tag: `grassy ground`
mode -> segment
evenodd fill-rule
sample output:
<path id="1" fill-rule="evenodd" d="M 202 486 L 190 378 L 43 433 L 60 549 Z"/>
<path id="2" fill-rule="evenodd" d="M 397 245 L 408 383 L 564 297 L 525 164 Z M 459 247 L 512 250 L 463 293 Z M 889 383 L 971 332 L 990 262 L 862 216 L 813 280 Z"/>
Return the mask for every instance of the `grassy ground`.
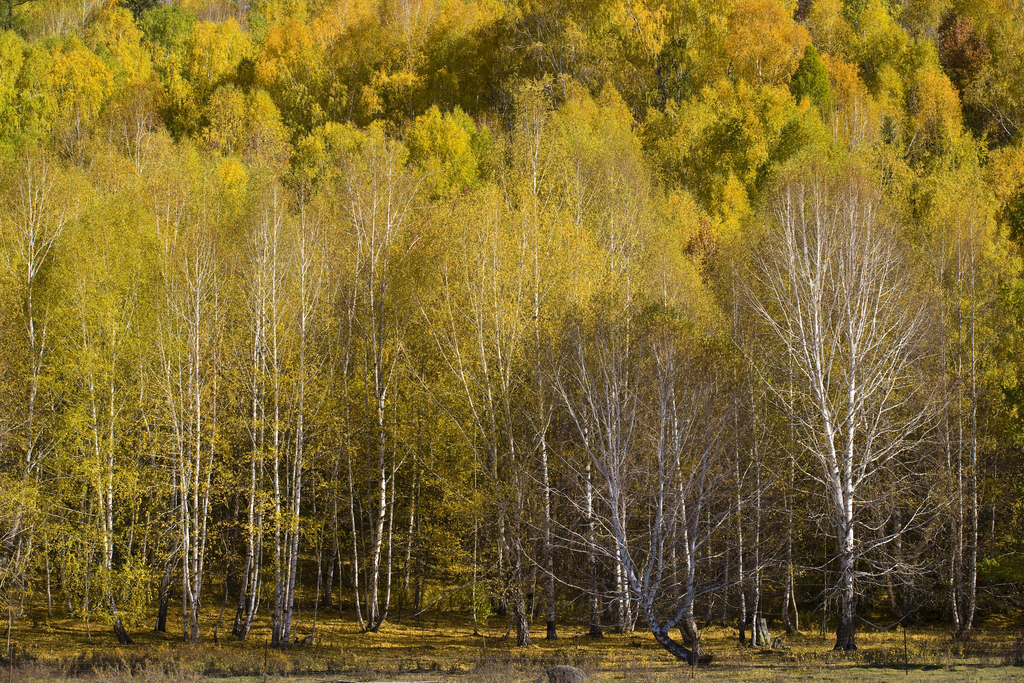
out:
<path id="1" fill-rule="evenodd" d="M 268 628 L 255 628 L 245 643 L 230 637 L 230 625 L 217 644 L 212 643 L 212 621 L 203 628 L 204 644 L 198 647 L 184 646 L 176 630 L 165 635 L 142 629 L 134 630 L 135 646 L 118 646 L 110 629 L 103 624 L 72 619 L 51 621 L 24 619 L 14 623 L 15 668 L 0 672 L 0 683 L 8 676 L 14 680 L 57 680 L 68 677 L 93 679 L 101 683 L 190 683 L 209 677 L 246 683 L 286 677 L 311 683 L 347 681 L 439 681 L 516 683 L 539 680 L 540 672 L 553 664 L 571 664 L 586 670 L 594 681 L 633 681 L 665 683 L 691 678 L 732 681 L 1024 681 L 1024 668 L 1008 666 L 1021 652 L 1021 643 L 1010 631 L 981 631 L 966 643 L 955 642 L 941 629 L 912 629 L 908 635 L 905 661 L 903 631 L 875 632 L 867 629 L 858 634 L 859 651 L 849 654 L 831 653 L 831 637 L 807 633 L 784 636 L 785 650 L 761 650 L 738 647 L 736 629 L 713 627 L 704 631 L 704 647 L 716 657 L 713 663 L 693 671 L 669 657 L 645 631 L 596 639 L 585 637 L 582 625 L 562 625 L 558 641 L 546 641 L 540 622 L 531 648 L 520 649 L 501 637 L 507 623 L 494 617 L 480 635 L 474 637 L 472 625 L 462 616 L 443 614 L 385 626 L 380 633 L 360 633 L 354 623 L 334 617 L 320 620 L 317 645 L 277 650 L 267 647 Z M 308 633 L 307 623 L 299 627 L 299 636 Z"/>

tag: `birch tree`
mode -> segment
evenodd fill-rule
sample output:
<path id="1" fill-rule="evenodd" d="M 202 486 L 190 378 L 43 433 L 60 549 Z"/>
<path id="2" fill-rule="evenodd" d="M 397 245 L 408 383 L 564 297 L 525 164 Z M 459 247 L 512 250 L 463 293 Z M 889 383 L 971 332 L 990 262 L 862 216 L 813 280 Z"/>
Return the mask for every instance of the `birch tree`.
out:
<path id="1" fill-rule="evenodd" d="M 101 542 L 100 583 L 112 626 L 120 644 L 132 644 L 116 600 L 117 584 L 124 582 L 115 565 L 115 547 L 119 545 L 128 566 L 132 563 L 130 543 L 123 544 L 125 510 L 121 509 L 133 496 L 124 490 L 125 484 L 138 475 L 132 460 L 126 458 L 125 447 L 137 437 L 131 420 L 138 415 L 140 352 L 138 324 L 147 311 L 139 312 L 141 288 L 141 306 L 147 304 L 143 251 L 146 246 L 140 231 L 130 238 L 121 240 L 116 260 L 110 243 L 113 226 L 91 224 L 80 234 L 83 247 L 73 262 L 75 284 L 73 326 L 68 335 L 74 355 L 68 359 L 77 389 L 77 429 L 85 487 L 93 494 Z"/>
<path id="2" fill-rule="evenodd" d="M 315 391 L 325 358 L 321 344 L 321 300 L 324 289 L 326 261 L 319 222 L 302 210 L 290 244 L 287 285 L 289 299 L 282 331 L 291 347 L 287 358 L 289 382 L 288 430 L 291 441 L 281 459 L 275 452 L 273 476 L 275 515 L 275 599 L 272 617 L 272 642 L 278 646 L 287 646 L 290 642 L 297 583 L 303 484 L 309 435 L 317 407 Z"/>
<path id="3" fill-rule="evenodd" d="M 444 364 L 453 379 L 455 389 L 444 400 L 458 423 L 465 424 L 463 435 L 494 492 L 500 572 L 507 561 L 507 582 L 518 646 L 530 646 L 529 622 L 524 587 L 527 560 L 526 461 L 533 441 L 523 403 L 528 391 L 524 379 L 524 362 L 531 346 L 531 311 L 534 304 L 530 295 L 533 252 L 528 237 L 515 230 L 499 198 L 493 194 L 480 200 L 481 209 L 459 217 L 466 225 L 456 252 L 444 262 L 441 271 L 441 300 L 436 313 L 427 313 L 432 335 Z"/>
<path id="4" fill-rule="evenodd" d="M 862 564 L 873 548 L 891 541 L 902 529 L 880 537 L 869 532 L 867 487 L 899 489 L 898 458 L 918 444 L 932 417 L 931 403 L 918 381 L 921 360 L 919 348 L 925 324 L 922 308 L 912 300 L 911 278 L 902 260 L 894 224 L 885 214 L 878 188 L 865 173 L 851 165 L 835 172 L 817 167 L 799 169 L 785 179 L 772 203 L 771 224 L 756 261 L 754 281 L 758 293 L 752 305 L 777 347 L 772 359 L 781 376 L 792 370 L 792 382 L 770 383 L 775 398 L 793 420 L 797 439 L 818 466 L 810 472 L 826 496 L 837 543 L 835 558 L 839 568 L 836 586 L 841 611 L 834 649 L 855 650 L 856 597 L 859 583 L 867 571 Z"/>
<path id="5" fill-rule="evenodd" d="M 596 525 L 608 544 L 593 544 L 589 527 L 580 532 L 562 529 L 560 534 L 584 548 L 594 548 L 617 569 L 615 597 L 632 599 L 658 643 L 681 661 L 692 663 L 700 649 L 694 615 L 694 600 L 721 586 L 721 577 L 710 569 L 708 543 L 732 515 L 730 460 L 724 456 L 725 411 L 715 387 L 723 379 L 709 369 L 706 358 L 684 349 L 696 341 L 683 333 L 678 319 L 657 320 L 645 329 L 627 318 L 629 309 L 615 300 L 596 305 L 591 314 L 574 324 L 561 372 L 554 381 L 579 445 L 585 455 L 584 467 L 593 471 L 596 482 L 581 511 L 588 523 Z M 669 631 L 678 627 L 690 641 L 691 648 L 673 639 Z"/>
<path id="6" fill-rule="evenodd" d="M 215 244 L 205 217 L 201 214 L 193 217 L 185 229 L 170 236 L 166 243 L 165 300 L 160 333 L 160 369 L 165 418 L 170 438 L 167 445 L 173 466 L 172 473 L 175 488 L 177 529 L 180 541 L 183 631 L 185 640 L 194 644 L 199 642 L 199 618 L 206 554 L 217 413 L 218 333 L 220 318 Z"/>
<path id="7" fill-rule="evenodd" d="M 405 166 L 407 152 L 399 142 L 387 138 L 379 127 L 364 134 L 354 134 L 350 149 L 342 157 L 342 184 L 339 200 L 343 214 L 347 220 L 349 257 L 355 262 L 353 321 L 360 348 L 357 352 L 364 416 L 363 451 L 367 459 L 367 488 L 370 499 L 366 501 L 370 516 L 365 594 L 367 612 L 365 628 L 377 631 L 387 617 L 391 584 L 391 531 L 393 490 L 399 462 L 397 436 L 389 423 L 388 408 L 397 398 L 403 350 L 403 337 L 408 320 L 399 309 L 400 274 L 418 239 L 412 228 L 420 179 Z"/>
<path id="8" fill-rule="evenodd" d="M 53 261 L 52 252 L 65 229 L 77 214 L 77 205 L 64 174 L 55 160 L 42 151 L 30 150 L 16 169 L 0 220 L 0 239 L 4 248 L 0 251 L 20 305 L 19 317 L 23 325 L 27 349 L 27 372 L 22 421 L 23 476 L 30 477 L 39 466 L 45 451 L 41 446 L 42 430 L 37 418 L 40 381 L 47 356 L 52 349 L 49 333 L 51 326 L 42 286 L 42 278 L 48 265 Z"/>
<path id="9" fill-rule="evenodd" d="M 15 460 L 10 463 L 10 504 L 5 512 L 8 522 L 0 542 L 0 594 L 9 599 L 15 583 L 22 590 L 17 612 L 21 611 L 24 600 L 26 570 L 32 547 L 31 521 L 41 501 L 37 493 L 44 461 L 50 449 L 45 411 L 40 410 L 40 392 L 45 370 L 53 350 L 50 302 L 46 294 L 46 276 L 54 261 L 54 252 L 65 229 L 77 217 L 78 205 L 66 176 L 57 161 L 41 150 L 29 149 L 11 170 L 0 210 L 0 262 L 3 278 L 9 285 L 13 307 L 8 312 L 9 324 L 22 328 L 12 336 L 15 340 L 5 376 L 15 385 L 16 409 L 4 438 L 4 445 L 13 452 Z"/>
<path id="10" fill-rule="evenodd" d="M 939 335 L 937 339 L 943 376 L 941 382 L 943 398 L 939 422 L 944 460 L 945 480 L 948 489 L 946 514 L 950 524 L 949 552 L 951 613 L 955 632 L 960 638 L 972 629 L 977 600 L 979 544 L 979 452 L 984 450 L 988 422 L 996 412 L 991 402 L 992 357 L 996 280 L 1005 275 L 1000 259 L 1002 246 L 993 219 L 994 201 L 978 178 L 977 169 L 966 165 L 957 171 L 937 174 L 926 191 L 927 209 L 922 222 L 926 237 L 922 247 L 930 260 L 940 298 L 938 310 Z"/>
<path id="11" fill-rule="evenodd" d="M 245 364 L 239 361 L 248 391 L 247 402 L 247 431 L 249 439 L 248 488 L 246 496 L 245 555 L 239 591 L 239 600 L 232 630 L 237 639 L 244 640 L 248 634 L 258 609 L 262 583 L 265 499 L 266 453 L 268 395 L 267 384 L 268 358 L 274 347 L 270 339 L 277 328 L 280 279 L 276 271 L 278 263 L 277 252 L 280 241 L 280 214 L 268 207 L 258 218 L 246 245 L 242 281 L 248 331 L 248 342 Z"/>

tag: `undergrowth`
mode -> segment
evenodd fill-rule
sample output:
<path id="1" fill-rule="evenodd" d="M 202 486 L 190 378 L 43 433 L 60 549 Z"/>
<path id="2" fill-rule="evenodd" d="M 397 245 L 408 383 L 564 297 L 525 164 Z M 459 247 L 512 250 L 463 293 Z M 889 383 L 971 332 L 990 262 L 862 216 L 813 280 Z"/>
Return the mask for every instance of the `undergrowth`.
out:
<path id="1" fill-rule="evenodd" d="M 941 628 L 908 630 L 905 644 L 902 630 L 883 632 L 865 630 L 858 634 L 858 650 L 847 654 L 831 651 L 834 636 L 811 633 L 784 634 L 782 649 L 752 649 L 738 645 L 736 628 L 708 627 L 701 637 L 705 649 L 715 655 L 714 663 L 695 672 L 672 658 L 644 631 L 593 639 L 584 634 L 585 624 L 562 624 L 558 641 L 545 640 L 541 623 L 530 648 L 515 648 L 514 638 L 502 638 L 507 625 L 495 617 L 475 636 L 470 621 L 458 615 L 442 614 L 426 619 L 386 624 L 379 633 L 361 633 L 354 623 L 344 619 L 320 617 L 313 645 L 271 649 L 266 629 L 255 628 L 245 641 L 221 637 L 218 644 L 184 645 L 177 633 L 133 632 L 134 646 L 118 646 L 112 632 L 87 629 L 77 620 L 52 620 L 33 629 L 28 619 L 17 622 L 11 635 L 15 651 L 14 667 L 4 659 L 0 677 L 18 681 L 76 678 L 106 683 L 194 683 L 209 677 L 263 679 L 304 676 L 329 680 L 411 679 L 514 682 L 537 680 L 538 672 L 557 663 L 579 667 L 597 679 L 662 683 L 711 673 L 714 678 L 771 680 L 790 671 L 813 678 L 857 670 L 918 671 L 1024 665 L 1024 631 L 978 631 L 969 639 L 955 640 Z M 1008 669 L 1009 675 L 1024 681 L 1024 670 Z"/>

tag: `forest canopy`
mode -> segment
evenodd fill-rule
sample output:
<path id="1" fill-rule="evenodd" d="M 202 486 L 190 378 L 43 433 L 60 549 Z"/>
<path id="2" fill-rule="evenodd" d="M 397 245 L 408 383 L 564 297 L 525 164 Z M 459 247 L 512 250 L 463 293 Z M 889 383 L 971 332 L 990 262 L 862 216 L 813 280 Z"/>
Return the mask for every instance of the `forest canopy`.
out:
<path id="1" fill-rule="evenodd" d="M 217 626 L 244 640 L 255 623 L 269 622 L 275 647 L 296 640 L 299 602 L 355 621 L 365 632 L 431 607 L 440 595 L 476 620 L 505 614 L 520 646 L 530 645 L 529 622 L 542 614 L 550 639 L 566 621 L 600 632 L 648 628 L 670 653 L 689 662 L 701 620 L 738 625 L 740 642 L 759 642 L 759 616 L 776 615 L 790 632 L 810 610 L 833 614 L 837 649 L 854 649 L 857 611 L 949 625 L 962 637 L 987 618 L 1024 616 L 1022 429 L 1024 326 L 1024 5 L 1018 0 L 724 0 L 179 0 L 5 0 L 0 41 L 0 604 L 12 621 L 40 615 L 104 620 L 122 644 L 152 622 L 198 644 L 215 628 L 200 607 L 225 597 Z"/>

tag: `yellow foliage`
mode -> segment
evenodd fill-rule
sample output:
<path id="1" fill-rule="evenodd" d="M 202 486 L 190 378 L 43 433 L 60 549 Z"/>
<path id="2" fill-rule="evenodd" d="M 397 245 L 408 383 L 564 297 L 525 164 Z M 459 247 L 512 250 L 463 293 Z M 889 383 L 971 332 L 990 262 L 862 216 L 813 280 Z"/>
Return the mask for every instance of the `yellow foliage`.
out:
<path id="1" fill-rule="evenodd" d="M 248 127 L 245 152 L 251 157 L 276 162 L 281 165 L 286 164 L 290 154 L 288 139 L 289 134 L 282 120 L 281 113 L 267 92 L 263 90 L 257 89 L 250 92 L 246 101 L 245 119 Z"/>
<path id="2" fill-rule="evenodd" d="M 827 55 L 838 55 L 844 51 L 852 39 L 853 35 L 851 28 L 843 16 L 843 0 L 816 0 L 812 5 L 808 16 L 807 25 L 814 42 L 823 58 Z"/>
<path id="3" fill-rule="evenodd" d="M 726 53 L 740 76 L 755 85 L 787 85 L 801 58 L 810 39 L 807 30 L 792 18 L 791 9 L 776 0 L 737 0 L 729 17 L 729 32 L 726 42 Z"/>
<path id="4" fill-rule="evenodd" d="M 76 37 L 72 37 L 61 43 L 51 54 L 49 85 L 56 101 L 56 115 L 58 124 L 69 125 L 87 125 L 96 118 L 106 98 L 113 88 L 113 78 L 101 60 Z"/>
<path id="5" fill-rule="evenodd" d="M 1001 203 L 1016 197 L 1024 188 L 1024 145 L 1019 143 L 1000 148 L 991 152 L 985 168 L 987 181 L 991 186 L 996 197 Z"/>
<path id="6" fill-rule="evenodd" d="M 658 205 L 651 251 L 651 295 L 669 309 L 683 311 L 688 320 L 705 326 L 714 318 L 717 305 L 712 294 L 706 289 L 705 280 L 709 268 L 719 249 L 719 236 L 711 218 L 702 210 L 692 196 L 684 191 L 674 191 Z"/>
<path id="7" fill-rule="evenodd" d="M 664 3 L 648 5 L 644 0 L 619 0 L 615 6 L 615 18 L 617 22 L 625 27 L 639 44 L 646 56 L 651 57 L 660 53 L 665 43 L 667 24 L 672 15 Z"/>
<path id="8" fill-rule="evenodd" d="M 323 5 L 320 12 L 313 20 L 310 25 L 311 31 L 320 45 L 325 48 L 358 28 L 375 22 L 375 4 L 370 0 L 334 0 Z"/>
<path id="9" fill-rule="evenodd" d="M 780 148 L 783 132 L 799 133 L 801 116 L 787 88 L 767 86 L 753 88 L 743 80 L 733 81 L 723 79 L 702 92 L 701 98 L 692 100 L 669 112 L 669 122 L 663 125 L 675 127 L 672 133 L 662 133 L 657 144 L 663 165 L 711 212 L 717 215 L 726 195 L 726 184 L 740 182 L 749 194 L 756 192 L 756 184 L 777 153 L 790 154 L 804 142 L 799 136 L 786 140 L 785 149 Z"/>
<path id="10" fill-rule="evenodd" d="M 277 24 L 291 21 L 305 24 L 307 20 L 307 11 L 310 4 L 304 0 L 260 0 L 254 4 L 262 19 L 267 25 L 272 27 Z"/>
<path id="11" fill-rule="evenodd" d="M 252 49 L 249 33 L 243 30 L 233 18 L 222 22 L 201 22 L 196 25 L 187 58 L 186 71 L 196 91 L 200 93 L 208 93 L 219 83 L 234 72 L 243 59 L 251 55 Z"/>
<path id="12" fill-rule="evenodd" d="M 25 57 L 24 51 L 25 47 L 24 42 L 13 32 L 0 32 L 0 140 L 5 140 L 18 131 L 19 127 L 19 117 L 17 111 L 18 90 L 17 82 Z M 3 146 L 0 142 L 0 156 L 3 152 Z"/>
<path id="13" fill-rule="evenodd" d="M 382 0 L 380 9 L 383 23 L 406 54 L 408 60 L 419 52 L 430 33 L 433 25 L 442 9 L 435 0 Z"/>
<path id="14" fill-rule="evenodd" d="M 411 159 L 422 164 L 427 173 L 427 182 L 436 197 L 450 197 L 476 182 L 478 175 L 477 162 L 472 149 L 472 136 L 476 129 L 471 119 L 459 108 L 448 114 L 444 114 L 434 105 L 409 126 L 406 137 Z"/>
<path id="15" fill-rule="evenodd" d="M 742 232 L 744 224 L 751 214 L 750 198 L 744 184 L 733 174 L 729 174 L 717 198 L 717 213 L 720 217 L 718 228 L 718 234 L 723 247 L 731 250 L 741 243 L 743 236 Z"/>
<path id="16" fill-rule="evenodd" d="M 306 182 L 333 181 L 340 169 L 342 160 L 350 155 L 355 154 L 362 141 L 362 135 L 354 126 L 329 122 L 302 137 L 297 144 L 294 164 L 298 177 Z"/>
<path id="17" fill-rule="evenodd" d="M 216 168 L 216 179 L 222 196 L 229 207 L 236 207 L 241 205 L 245 198 L 249 176 L 244 164 L 234 156 L 227 156 L 220 160 Z"/>
<path id="18" fill-rule="evenodd" d="M 916 73 L 916 86 L 913 92 L 911 111 L 915 128 L 912 139 L 912 152 L 915 147 L 922 148 L 930 153 L 941 154 L 951 149 L 959 140 L 962 134 L 961 110 L 959 97 L 948 77 L 936 66 L 930 65 Z"/>
<path id="19" fill-rule="evenodd" d="M 243 92 L 232 85 L 219 87 L 211 97 L 207 115 L 209 123 L 205 136 L 208 144 L 211 148 L 219 151 L 224 154 L 230 155 L 238 152 L 242 148 L 245 132 L 245 97 Z"/>
<path id="20" fill-rule="evenodd" d="M 267 93 L 262 90 L 255 90 L 247 94 L 232 85 L 219 87 L 211 98 L 207 113 L 209 125 L 205 132 L 205 139 L 210 148 L 226 155 L 239 154 L 252 158 L 285 162 L 288 156 L 287 132 L 282 122 L 280 113 Z"/>
<path id="21" fill-rule="evenodd" d="M 906 96 L 905 88 L 906 80 L 903 74 L 890 64 L 883 64 L 876 73 L 873 84 L 867 84 L 879 105 L 881 112 L 897 117 L 901 116 Z"/>
<path id="22" fill-rule="evenodd" d="M 287 19 L 269 28 L 255 61 L 255 73 L 258 82 L 264 85 L 274 83 L 286 70 L 293 71 L 293 64 L 309 54 L 309 50 L 315 45 L 312 29 L 307 23 L 294 19 Z"/>
<path id="23" fill-rule="evenodd" d="M 130 11 L 123 7 L 115 7 L 102 13 L 97 20 L 90 24 L 86 32 L 86 39 L 90 47 L 95 50 L 102 46 L 109 51 L 124 72 L 129 82 L 137 82 L 147 80 L 152 74 L 151 60 L 148 53 L 141 44 L 142 35 Z"/>
<path id="24" fill-rule="evenodd" d="M 895 81 L 907 68 L 909 38 L 890 12 L 890 5 L 882 0 L 865 0 L 857 3 L 855 23 L 851 24 L 850 13 L 845 0 L 818 0 L 812 6 L 807 23 L 815 44 L 821 52 L 833 57 L 841 57 L 856 64 L 870 91 L 883 106 L 883 110 L 888 110 L 887 100 L 901 102 L 902 88 L 896 88 Z"/>
<path id="25" fill-rule="evenodd" d="M 368 85 L 362 89 L 359 105 L 361 115 L 369 121 L 381 115 L 395 121 L 411 118 L 422 83 L 420 75 L 413 71 L 403 70 L 391 72 L 382 69 L 374 72 Z"/>
<path id="26" fill-rule="evenodd" d="M 501 18 L 505 13 L 505 7 L 499 0 L 448 0 L 442 3 L 442 10 L 438 15 L 435 21 L 435 33 L 443 34 L 453 38 L 471 36 L 473 32 Z"/>
<path id="27" fill-rule="evenodd" d="M 854 150 L 869 146 L 877 139 L 879 131 L 879 108 L 876 102 L 859 76 L 857 67 L 838 55 L 832 56 L 822 55 L 828 73 L 833 97 L 830 110 L 827 114 L 828 124 L 834 140 L 843 144 L 849 149 Z"/>
<path id="28" fill-rule="evenodd" d="M 322 89 L 324 77 L 324 61 L 322 51 L 307 23 L 293 19 L 288 19 L 274 25 L 268 30 L 255 63 L 255 76 L 256 84 L 271 94 L 289 123 L 294 128 L 309 130 L 324 122 L 325 114 L 318 96 Z"/>

